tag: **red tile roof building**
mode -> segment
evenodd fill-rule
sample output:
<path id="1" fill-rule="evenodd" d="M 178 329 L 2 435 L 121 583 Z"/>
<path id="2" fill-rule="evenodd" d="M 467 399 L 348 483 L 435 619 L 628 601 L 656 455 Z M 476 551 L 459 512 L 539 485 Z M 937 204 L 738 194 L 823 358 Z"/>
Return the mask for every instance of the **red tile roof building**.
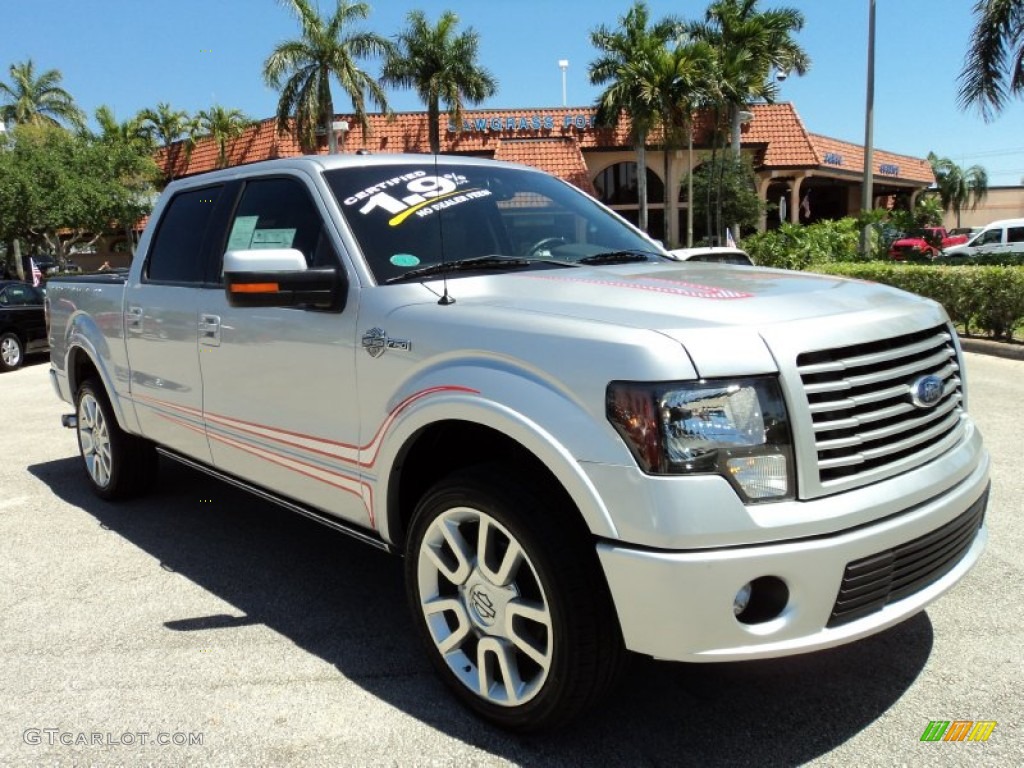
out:
<path id="1" fill-rule="evenodd" d="M 635 158 L 629 123 L 625 115 L 612 127 L 597 127 L 592 108 L 465 111 L 461 130 L 442 125 L 442 152 L 487 157 L 535 166 L 564 179 L 610 203 L 628 217 L 636 221 Z M 751 119 L 742 126 L 741 147 L 753 160 L 760 198 L 785 210 L 785 218 L 795 222 L 837 217 L 858 212 L 863 166 L 863 146 L 807 132 L 792 103 L 750 106 Z M 392 116 L 370 115 L 370 130 L 365 136 L 351 117 L 346 120 L 353 129 L 339 133 L 341 152 L 365 150 L 377 153 L 429 152 L 426 113 L 399 113 Z M 873 155 L 875 200 L 898 195 L 911 198 L 935 181 L 926 160 L 875 149 Z M 671 190 L 681 185 L 691 167 L 685 149 L 669 151 L 667 180 L 660 134 L 648 137 L 648 178 L 658 191 L 649 191 L 652 234 L 661 237 L 665 212 L 663 193 L 666 182 Z M 292 134 L 278 134 L 273 118 L 258 122 L 227 147 L 228 166 L 302 154 Z M 199 139 L 190 153 L 182 142 L 158 153 L 158 160 L 169 176 L 180 177 L 213 170 L 217 163 L 218 149 L 213 139 Z M 695 120 L 693 168 L 710 157 L 712 139 L 710 116 L 703 114 Z M 672 245 L 684 240 L 685 196 L 669 195 L 669 240 Z M 761 226 L 771 225 L 781 217 L 777 210 Z M 319 151 L 327 152 L 325 139 Z"/>

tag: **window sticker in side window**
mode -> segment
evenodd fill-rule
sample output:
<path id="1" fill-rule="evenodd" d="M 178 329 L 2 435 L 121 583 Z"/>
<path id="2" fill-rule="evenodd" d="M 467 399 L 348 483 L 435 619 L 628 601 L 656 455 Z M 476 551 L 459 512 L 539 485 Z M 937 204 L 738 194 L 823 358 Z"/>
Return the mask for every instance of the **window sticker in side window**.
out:
<path id="1" fill-rule="evenodd" d="M 295 238 L 296 228 L 270 228 L 266 229 L 256 229 L 252 236 L 252 242 L 250 247 L 255 250 L 262 249 L 291 248 Z"/>
<path id="2" fill-rule="evenodd" d="M 238 216 L 234 221 L 227 245 L 227 250 L 245 250 L 251 247 L 253 236 L 258 220 L 258 215 L 252 216 Z"/>

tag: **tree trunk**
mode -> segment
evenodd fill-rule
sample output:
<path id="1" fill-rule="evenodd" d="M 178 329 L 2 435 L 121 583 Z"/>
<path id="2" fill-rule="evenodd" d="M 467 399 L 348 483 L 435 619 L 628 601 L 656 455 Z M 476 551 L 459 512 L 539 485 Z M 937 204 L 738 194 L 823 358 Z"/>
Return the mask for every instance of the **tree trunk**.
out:
<path id="1" fill-rule="evenodd" d="M 436 155 L 440 153 L 440 113 L 439 100 L 432 98 L 428 108 L 428 121 L 429 141 L 431 153 Z"/>
<path id="2" fill-rule="evenodd" d="M 637 178 L 639 205 L 638 224 L 640 229 L 647 233 L 648 227 L 648 211 L 646 165 L 646 131 L 641 131 L 638 136 L 637 149 Z"/>
<path id="3" fill-rule="evenodd" d="M 669 220 L 670 203 L 671 195 L 674 185 L 670 185 L 670 171 L 669 144 L 666 136 L 664 147 L 664 168 L 663 223 L 663 232 L 664 236 L 663 243 L 667 249 L 670 245 L 670 238 L 671 230 Z"/>
<path id="4" fill-rule="evenodd" d="M 688 125 L 688 158 L 687 195 L 687 224 L 686 247 L 693 248 L 693 128 L 691 119 Z"/>
<path id="5" fill-rule="evenodd" d="M 733 105 L 731 119 L 731 134 L 732 154 L 737 161 L 741 156 L 741 127 L 742 125 L 740 115 L 743 105 Z M 740 239 L 739 223 L 733 222 L 731 226 L 734 237 L 737 243 Z"/>

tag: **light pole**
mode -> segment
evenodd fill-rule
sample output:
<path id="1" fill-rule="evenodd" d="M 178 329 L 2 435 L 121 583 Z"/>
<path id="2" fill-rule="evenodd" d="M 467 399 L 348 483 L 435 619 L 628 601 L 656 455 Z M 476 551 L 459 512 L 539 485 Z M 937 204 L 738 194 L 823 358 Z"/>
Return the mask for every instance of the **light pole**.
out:
<path id="1" fill-rule="evenodd" d="M 865 127 L 864 160 L 861 207 L 862 213 L 866 213 L 872 208 L 873 198 L 873 112 L 874 90 L 874 57 L 876 4 L 875 0 L 869 0 L 869 17 L 867 62 L 866 110 Z M 869 247 L 869 226 L 866 225 L 861 237 L 861 249 L 862 255 L 868 255 Z"/>
<path id="2" fill-rule="evenodd" d="M 562 105 L 563 107 L 567 106 L 566 73 L 570 62 L 566 59 L 560 59 L 557 64 L 561 70 L 562 78 Z"/>

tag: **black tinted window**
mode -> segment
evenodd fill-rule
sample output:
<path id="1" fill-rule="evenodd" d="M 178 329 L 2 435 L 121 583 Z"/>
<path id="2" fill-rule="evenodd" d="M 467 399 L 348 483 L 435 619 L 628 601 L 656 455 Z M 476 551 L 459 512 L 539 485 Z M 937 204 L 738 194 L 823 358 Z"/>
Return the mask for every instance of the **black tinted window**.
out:
<path id="1" fill-rule="evenodd" d="M 1007 231 L 1007 242 L 1011 243 L 1024 242 L 1024 227 L 1009 227 Z"/>
<path id="2" fill-rule="evenodd" d="M 237 210 L 230 224 L 226 250 L 242 250 L 284 248 L 296 249 L 302 253 L 309 267 L 335 266 L 338 262 L 320 213 L 303 182 L 290 178 L 257 179 L 247 183 Z"/>
<path id="3" fill-rule="evenodd" d="M 205 235 L 222 188 L 218 186 L 179 193 L 173 198 L 163 215 L 149 254 L 146 270 L 146 277 L 152 281 L 189 283 L 202 283 L 204 276 L 203 251 Z"/>
<path id="4" fill-rule="evenodd" d="M 42 305 L 43 300 L 42 294 L 34 287 L 27 285 L 9 285 L 0 292 L 0 305 L 11 306 Z"/>

